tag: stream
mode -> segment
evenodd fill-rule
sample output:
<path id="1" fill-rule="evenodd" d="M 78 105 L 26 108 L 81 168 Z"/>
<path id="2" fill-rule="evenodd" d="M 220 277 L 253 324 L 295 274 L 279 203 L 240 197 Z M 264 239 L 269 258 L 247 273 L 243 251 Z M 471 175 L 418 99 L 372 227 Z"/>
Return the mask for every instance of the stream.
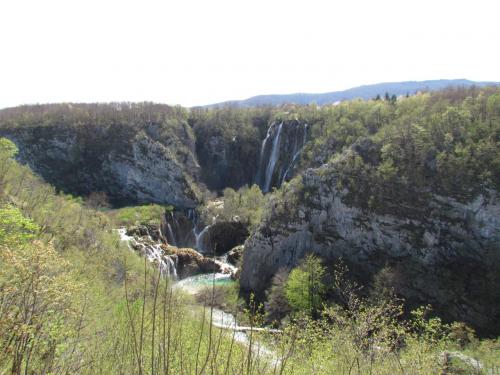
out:
<path id="1" fill-rule="evenodd" d="M 131 250 L 135 251 L 131 244 L 133 244 L 150 262 L 157 262 L 163 275 L 170 278 L 173 282 L 173 288 L 183 291 L 191 295 L 195 295 L 199 291 L 204 288 L 214 285 L 227 285 L 235 282 L 231 278 L 231 274 L 237 271 L 237 268 L 228 262 L 226 255 L 215 257 L 216 261 L 226 273 L 215 273 L 199 274 L 182 279 L 178 279 L 174 261 L 169 256 L 165 256 L 159 244 L 155 245 L 141 243 L 135 237 L 127 235 L 126 228 L 119 228 L 117 231 L 122 241 L 126 242 Z M 211 308 L 212 325 L 219 328 L 233 331 L 235 341 L 248 347 L 251 341 L 248 332 L 252 330 L 256 332 L 265 330 L 274 333 L 280 332 L 277 330 L 272 330 L 238 325 L 236 317 L 232 314 L 216 308 Z M 252 341 L 252 352 L 258 355 L 262 355 L 271 359 L 271 363 L 274 365 L 280 362 L 275 353 L 258 342 Z M 207 315 L 210 316 L 210 309 L 207 309 Z"/>

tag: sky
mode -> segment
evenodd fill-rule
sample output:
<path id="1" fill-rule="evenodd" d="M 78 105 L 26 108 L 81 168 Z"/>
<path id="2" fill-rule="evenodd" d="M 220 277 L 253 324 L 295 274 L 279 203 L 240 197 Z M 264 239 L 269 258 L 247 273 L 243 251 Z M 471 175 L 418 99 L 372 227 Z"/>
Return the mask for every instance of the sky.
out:
<path id="1" fill-rule="evenodd" d="M 408 1 L 368 0 L 330 1 L 258 0 L 181 0 L 0 0 L 0 108 L 24 104 L 66 102 L 150 101 L 188 106 L 199 105 L 266 94 L 336 91 L 371 83 L 413 80 L 466 78 L 481 81 L 500 81 L 500 0 L 431 0 Z"/>

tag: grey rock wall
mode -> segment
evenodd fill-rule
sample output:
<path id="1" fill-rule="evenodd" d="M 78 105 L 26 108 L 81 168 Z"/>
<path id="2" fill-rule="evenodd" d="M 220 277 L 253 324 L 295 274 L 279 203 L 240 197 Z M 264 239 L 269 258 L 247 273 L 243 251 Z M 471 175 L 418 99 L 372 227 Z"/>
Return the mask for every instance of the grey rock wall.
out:
<path id="1" fill-rule="evenodd" d="M 406 217 L 380 214 L 348 205 L 345 198 L 347 191 L 338 191 L 334 174 L 335 164 L 326 164 L 320 168 L 306 170 L 301 183 L 294 181 L 286 197 L 287 203 L 272 202 L 268 210 L 268 216 L 246 242 L 240 284 L 243 290 L 261 293 L 268 287 L 273 275 L 282 267 L 295 267 L 308 251 L 319 255 L 328 263 L 333 263 L 340 257 L 355 265 L 357 273 L 372 277 L 388 264 L 393 266 L 393 273 L 399 273 L 392 282 L 399 293 L 411 300 L 421 303 L 430 303 L 446 312 L 448 318 L 467 321 L 479 328 L 490 329 L 492 324 L 499 330 L 500 294 L 496 291 L 500 276 L 498 262 L 500 258 L 500 208 L 497 193 L 493 192 L 480 196 L 468 203 L 461 203 L 451 198 L 434 195 L 425 207 L 419 207 L 426 214 Z"/>
<path id="2" fill-rule="evenodd" d="M 2 134 L 16 143 L 19 149 L 18 160 L 27 164 L 50 183 L 64 191 L 85 196 L 90 193 L 98 191 L 107 193 L 111 201 L 116 203 L 125 202 L 171 204 L 178 207 L 191 208 L 196 206 L 198 199 L 194 182 L 199 174 L 199 167 L 194 154 L 194 143 L 188 138 L 180 142 L 177 138 L 175 144 L 170 144 L 169 139 L 155 138 L 150 132 L 121 127 L 102 129 L 95 127 L 90 129 L 83 127 L 43 127 L 2 129 Z"/>

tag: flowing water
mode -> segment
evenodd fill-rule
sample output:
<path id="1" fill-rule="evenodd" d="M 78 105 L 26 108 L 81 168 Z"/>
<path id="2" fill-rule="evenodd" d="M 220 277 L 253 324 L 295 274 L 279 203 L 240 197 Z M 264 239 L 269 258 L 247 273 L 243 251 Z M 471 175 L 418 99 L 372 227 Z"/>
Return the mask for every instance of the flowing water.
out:
<path id="1" fill-rule="evenodd" d="M 265 159 L 265 153 L 268 140 L 271 138 L 271 133 L 273 126 L 269 126 L 266 136 L 262 143 L 260 157 L 259 162 L 259 166 L 256 178 L 256 182 L 259 186 L 263 187 L 264 181 L 262 181 L 262 172 L 264 167 L 265 167 L 264 163 Z"/>
<path id="2" fill-rule="evenodd" d="M 279 364 L 279 360 L 274 352 L 255 340 L 251 344 L 250 335 L 247 333 L 253 329 L 247 326 L 240 326 L 235 316 L 232 314 L 216 308 L 206 310 L 207 318 L 211 317 L 213 326 L 223 329 L 233 331 L 233 335 L 235 341 L 246 346 L 252 345 L 252 353 L 270 358 L 272 364 Z M 229 285 L 235 283 L 228 274 L 218 273 L 214 274 L 206 274 L 189 277 L 179 281 L 174 284 L 174 288 L 182 290 L 190 294 L 194 295 L 204 288 L 221 285 Z M 262 330 L 258 328 L 253 328 L 255 331 Z M 270 330 L 272 333 L 278 330 Z"/>
<path id="3" fill-rule="evenodd" d="M 209 274 L 204 274 L 188 277 L 178 281 L 174 284 L 174 288 L 181 289 L 185 291 L 190 294 L 195 294 L 204 288 L 213 285 L 211 284 L 220 285 L 229 285 L 234 283 L 229 274 L 223 273 Z"/>
<path id="4" fill-rule="evenodd" d="M 268 192 L 271 186 L 274 169 L 277 161 L 279 157 L 280 145 L 280 139 L 281 131 L 283 126 L 283 122 L 281 122 L 278 128 L 277 133 L 273 141 L 271 154 L 268 165 L 267 165 L 263 189 L 264 192 Z"/>
<path id="5" fill-rule="evenodd" d="M 140 252 L 151 262 L 158 265 L 161 273 L 166 276 L 174 280 L 178 279 L 177 278 L 177 273 L 175 261 L 169 256 L 164 255 L 160 244 L 148 244 L 137 241 L 135 238 L 126 234 L 126 229 L 121 227 L 118 231 L 121 240 L 127 242 L 128 246 L 132 249 Z"/>
<path id="6" fill-rule="evenodd" d="M 171 257 L 164 255 L 160 244 L 152 245 L 143 243 L 128 235 L 125 228 L 120 228 L 118 231 L 121 240 L 127 242 L 129 248 L 137 250 L 153 263 L 158 264 L 163 275 L 175 281 L 172 288 L 182 290 L 193 295 L 199 292 L 201 289 L 215 285 L 229 285 L 235 283 L 230 276 L 237 271 L 236 267 L 227 262 L 227 255 L 215 258 L 216 263 L 220 265 L 223 272 L 197 275 L 178 280 L 175 263 Z M 253 353 L 265 356 L 269 358 L 273 364 L 280 363 L 273 352 L 257 342 L 251 342 L 248 332 L 253 328 L 239 325 L 234 315 L 213 307 L 212 309 L 207 311 L 207 316 L 212 319 L 212 324 L 216 327 L 233 331 L 234 341 L 250 347 Z M 200 236 L 202 235 L 203 231 L 197 236 L 197 243 Z"/>
<path id="7" fill-rule="evenodd" d="M 206 252 L 204 240 L 206 235 L 207 235 L 209 230 L 212 225 L 208 225 L 203 228 L 197 235 L 196 230 L 196 225 L 194 225 L 193 227 L 193 231 L 196 240 L 195 249 L 201 253 L 205 253 Z"/>
<path id="8" fill-rule="evenodd" d="M 293 169 L 299 161 L 302 150 L 307 140 L 307 135 L 308 125 L 296 122 L 279 123 L 275 122 L 269 128 L 266 136 L 262 143 L 260 155 L 258 171 L 255 180 L 259 185 L 263 192 L 269 192 L 274 187 L 280 187 L 287 179 L 292 177 Z"/>

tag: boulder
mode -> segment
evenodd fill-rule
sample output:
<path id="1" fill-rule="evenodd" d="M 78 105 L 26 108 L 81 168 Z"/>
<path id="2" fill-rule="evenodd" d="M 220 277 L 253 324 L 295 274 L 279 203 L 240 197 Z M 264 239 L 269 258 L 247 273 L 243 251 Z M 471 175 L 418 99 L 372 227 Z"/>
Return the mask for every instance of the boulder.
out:
<path id="1" fill-rule="evenodd" d="M 179 248 L 172 246 L 164 246 L 165 252 L 168 255 L 176 258 L 177 273 L 180 278 L 184 278 L 203 273 L 222 272 L 220 265 L 212 258 L 205 257 L 193 249 L 187 248 Z"/>

